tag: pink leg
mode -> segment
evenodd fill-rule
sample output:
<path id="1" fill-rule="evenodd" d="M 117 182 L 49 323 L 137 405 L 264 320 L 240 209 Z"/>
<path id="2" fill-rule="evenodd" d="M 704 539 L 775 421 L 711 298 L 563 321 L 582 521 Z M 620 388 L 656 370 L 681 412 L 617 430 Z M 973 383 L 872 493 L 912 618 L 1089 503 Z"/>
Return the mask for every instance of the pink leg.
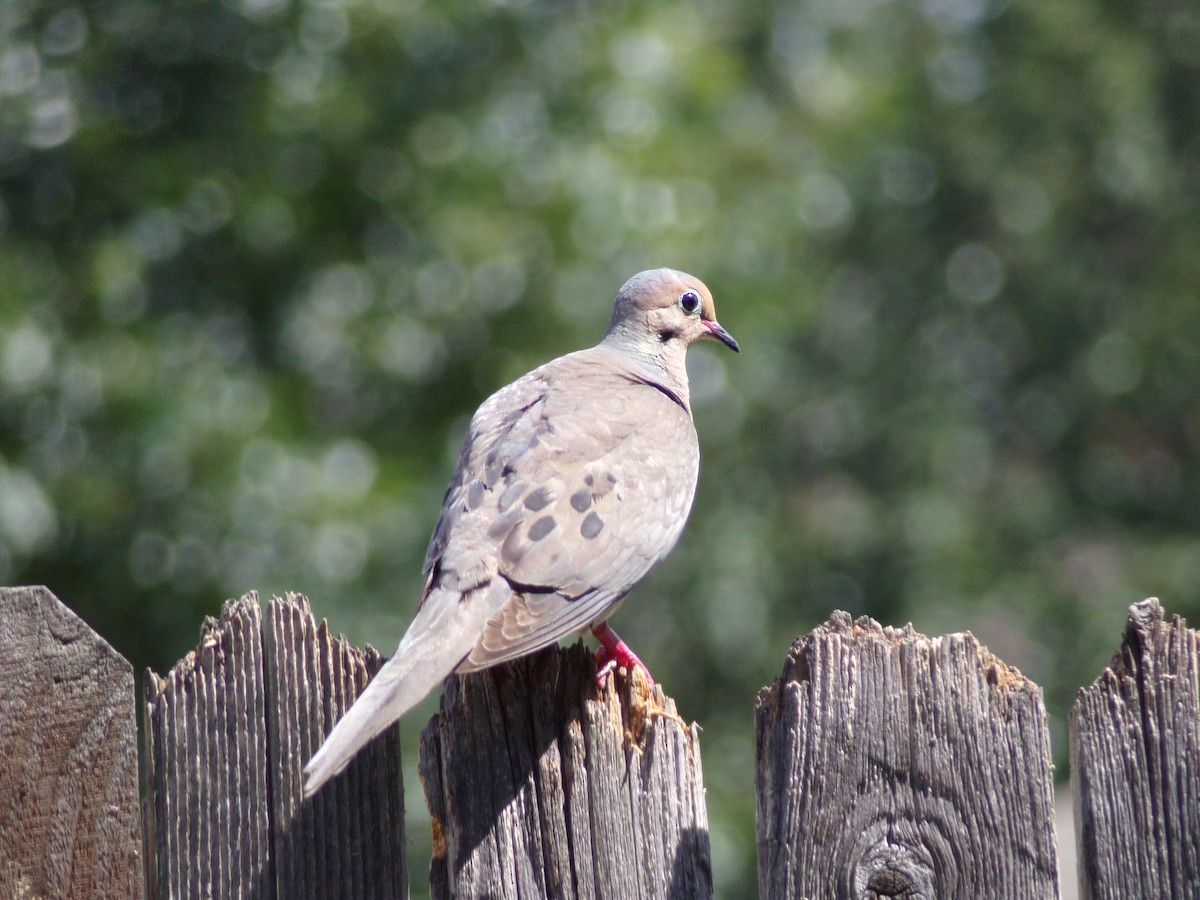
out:
<path id="1" fill-rule="evenodd" d="M 619 666 L 626 668 L 630 672 L 637 667 L 641 669 L 650 685 L 654 685 L 654 681 L 645 665 L 605 621 L 591 627 L 592 632 L 602 645 L 596 652 L 595 656 L 597 668 L 596 677 L 597 685 L 603 689 L 609 674 Z"/>

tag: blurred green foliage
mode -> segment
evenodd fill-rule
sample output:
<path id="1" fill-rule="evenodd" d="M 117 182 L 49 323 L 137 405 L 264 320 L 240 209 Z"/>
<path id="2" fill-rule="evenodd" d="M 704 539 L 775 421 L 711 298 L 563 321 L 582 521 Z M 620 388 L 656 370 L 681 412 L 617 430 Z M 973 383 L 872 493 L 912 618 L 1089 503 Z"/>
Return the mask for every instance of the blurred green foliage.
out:
<path id="1" fill-rule="evenodd" d="M 336 628 L 389 652 L 405 626 L 417 590 L 421 557 L 467 416 L 489 391 L 548 358 L 598 340 L 617 286 L 639 268 L 672 264 L 705 278 L 744 354 L 693 351 L 693 395 L 705 459 L 694 518 L 681 545 L 615 620 L 686 714 L 703 725 L 718 894 L 753 893 L 752 697 L 778 670 L 789 641 L 838 607 L 934 633 L 968 629 L 1044 686 L 1058 735 L 1075 688 L 1094 677 L 1117 642 L 1127 604 L 1149 594 L 1200 620 L 1200 9 L 1193 4 L 1023 0 L 583 3 L 354 0 L 7 2 L 0 6 L 0 583 L 45 582 L 138 665 L 165 669 L 194 643 L 201 617 L 244 590 L 303 590 Z"/>

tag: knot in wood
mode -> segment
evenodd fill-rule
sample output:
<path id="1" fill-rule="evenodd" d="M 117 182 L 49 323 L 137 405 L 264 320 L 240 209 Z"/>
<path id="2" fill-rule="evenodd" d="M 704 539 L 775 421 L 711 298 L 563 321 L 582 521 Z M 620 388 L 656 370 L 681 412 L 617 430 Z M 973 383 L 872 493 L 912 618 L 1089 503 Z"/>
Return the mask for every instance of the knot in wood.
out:
<path id="1" fill-rule="evenodd" d="M 857 900 L 886 900 L 890 898 L 903 898 L 907 900 L 932 900 L 944 896 L 954 896 L 953 892 L 947 894 L 939 886 L 934 872 L 935 858 L 940 855 L 929 845 L 920 841 L 906 843 L 892 842 L 880 834 L 881 821 L 867 826 L 873 840 L 864 847 L 853 870 L 849 894 Z"/>
<path id="2" fill-rule="evenodd" d="M 868 891 L 880 897 L 905 897 L 912 896 L 914 886 L 910 878 L 903 872 L 890 868 L 877 871 L 871 875 L 866 886 Z"/>

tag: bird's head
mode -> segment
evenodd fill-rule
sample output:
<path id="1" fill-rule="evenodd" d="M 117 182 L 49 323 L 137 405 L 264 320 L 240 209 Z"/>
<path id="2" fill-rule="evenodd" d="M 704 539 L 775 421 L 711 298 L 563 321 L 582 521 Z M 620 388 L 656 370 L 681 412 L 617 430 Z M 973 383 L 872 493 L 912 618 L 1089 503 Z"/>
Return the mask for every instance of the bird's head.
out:
<path id="1" fill-rule="evenodd" d="M 605 339 L 637 343 L 655 341 L 665 344 L 676 341 L 685 348 L 699 339 L 715 339 L 736 352 L 740 350 L 738 343 L 717 321 L 714 302 L 709 290 L 703 282 L 691 275 L 669 268 L 642 271 L 628 280 L 617 294 L 612 317 Z"/>

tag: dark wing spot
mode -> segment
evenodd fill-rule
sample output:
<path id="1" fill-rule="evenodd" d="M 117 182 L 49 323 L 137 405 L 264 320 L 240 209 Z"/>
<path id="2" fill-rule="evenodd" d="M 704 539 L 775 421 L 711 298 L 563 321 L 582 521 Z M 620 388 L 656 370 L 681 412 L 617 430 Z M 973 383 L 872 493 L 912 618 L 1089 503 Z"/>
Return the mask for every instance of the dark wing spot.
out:
<path id="1" fill-rule="evenodd" d="M 588 487 L 592 486 L 594 482 L 593 474 L 589 473 L 584 476 L 584 482 Z"/>
<path id="2" fill-rule="evenodd" d="M 500 512 L 504 512 L 523 494 L 527 487 L 527 485 L 519 480 L 511 484 L 502 492 L 498 501 L 498 508 Z"/>
<path id="3" fill-rule="evenodd" d="M 541 487 L 527 495 L 524 501 L 524 506 L 531 511 L 536 511 L 540 510 L 549 504 L 552 498 L 550 491 L 546 487 Z"/>
<path id="4" fill-rule="evenodd" d="M 482 482 L 476 481 L 469 486 L 467 494 L 467 505 L 469 509 L 476 509 L 482 501 L 485 488 Z"/>
<path id="5" fill-rule="evenodd" d="M 589 540 L 593 539 L 600 533 L 604 526 L 602 518 L 593 510 L 584 520 L 581 525 L 580 532 L 583 537 Z"/>
<path id="6" fill-rule="evenodd" d="M 556 522 L 553 516 L 548 515 L 537 520 L 530 528 L 527 534 L 530 541 L 538 541 L 542 539 L 552 532 L 556 526 Z"/>
<path id="7" fill-rule="evenodd" d="M 578 512 L 583 512 L 587 510 L 591 503 L 592 497 L 591 491 L 586 489 L 580 489 L 573 493 L 570 498 L 570 505 Z"/>
<path id="8" fill-rule="evenodd" d="M 610 483 L 615 485 L 617 482 L 617 478 L 610 471 L 606 477 Z"/>

